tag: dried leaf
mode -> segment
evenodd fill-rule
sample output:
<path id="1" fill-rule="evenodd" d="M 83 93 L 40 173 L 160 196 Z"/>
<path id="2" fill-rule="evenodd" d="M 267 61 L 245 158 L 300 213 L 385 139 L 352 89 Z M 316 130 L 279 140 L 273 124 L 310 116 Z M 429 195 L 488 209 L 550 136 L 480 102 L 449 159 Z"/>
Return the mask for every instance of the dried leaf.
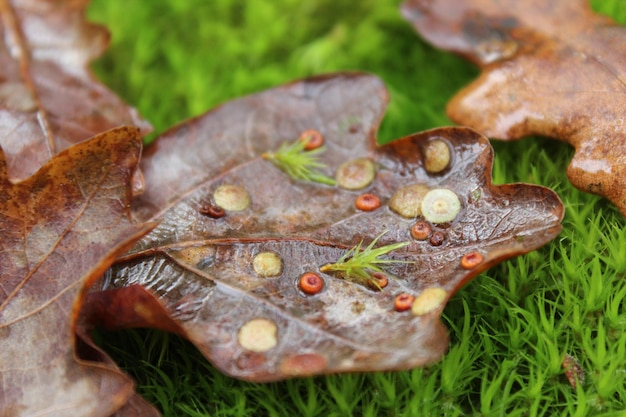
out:
<path id="1" fill-rule="evenodd" d="M 21 416 L 29 415 L 66 416 L 70 409 L 74 416 L 109 416 L 130 399 L 135 405 L 142 402 L 134 397 L 132 381 L 111 364 L 95 364 L 77 358 L 74 353 L 75 341 L 74 328 L 85 291 L 130 245 L 150 229 L 146 226 L 135 226 L 130 219 L 130 179 L 135 170 L 141 151 L 141 138 L 136 128 L 121 128 L 106 133 L 70 148 L 56 156 L 33 176 L 19 183 L 10 183 L 4 156 L 0 156 L 0 227 L 3 235 L 0 244 L 0 338 L 2 345 L 0 352 L 0 408 L 2 415 Z"/>
<path id="2" fill-rule="evenodd" d="M 546 188 L 520 184 L 496 186 L 491 185 L 492 150 L 487 139 L 468 128 L 443 128 L 417 134 L 377 148 L 374 137 L 387 102 L 387 92 L 379 79 L 370 75 L 342 74 L 297 82 L 225 104 L 215 110 L 167 131 L 146 153 L 142 163 L 148 189 L 135 203 L 135 215 L 144 221 L 161 219 L 162 223 L 134 247 L 114 268 L 110 286 L 122 296 L 129 285 L 140 284 L 154 293 L 201 351 L 225 373 L 250 380 L 266 381 L 295 376 L 346 371 L 405 369 L 437 361 L 448 346 L 447 332 L 438 318 L 447 299 L 473 276 L 504 259 L 533 250 L 559 234 L 563 208 L 557 196 Z M 297 138 L 309 128 L 322 133 L 327 151 L 320 156 L 322 174 L 332 177 L 338 171 L 337 187 L 294 179 L 262 156 Z M 386 263 L 378 264 L 387 276 L 375 285 L 328 271 L 324 274 L 320 267 L 337 261 L 359 242 L 363 251 L 379 235 L 375 246 Z M 414 185 L 447 191 L 434 193 L 434 201 L 424 205 L 424 215 L 406 214 Z M 363 192 L 379 197 L 381 207 L 359 210 L 354 203 Z M 396 296 L 405 301 L 415 296 L 412 311 L 395 311 Z M 451 210 L 453 218 L 440 225 L 426 220 Z M 424 236 L 410 231 L 416 222 L 430 229 Z M 381 247 L 406 241 L 411 244 L 390 251 Z M 215 216 L 209 207 L 222 206 L 221 216 Z M 318 278 L 322 279 L 322 289 L 314 290 Z M 451 193 L 459 200 L 444 200 Z"/>
<path id="3" fill-rule="evenodd" d="M 35 0 L 9 1 L 0 2 L 0 24 L 3 34 L 0 44 L 0 145 L 4 151 L 11 181 L 29 177 L 54 155 L 73 144 L 115 127 L 127 124 L 139 126 L 146 134 L 151 128 L 148 123 L 140 119 L 136 111 L 125 104 L 113 93 L 104 86 L 94 80 L 87 68 L 90 61 L 102 53 L 108 43 L 108 34 L 104 28 L 87 23 L 84 17 L 84 8 L 89 0 Z"/>
<path id="4" fill-rule="evenodd" d="M 577 151 L 566 172 L 570 180 L 578 189 L 606 196 L 626 215 L 626 75 L 626 28 L 618 26 L 610 19 L 593 13 L 587 0 L 561 0 L 548 2 L 539 0 L 472 0 L 461 2 L 453 0 L 407 0 L 402 7 L 403 13 L 421 35 L 435 46 L 461 54 L 479 65 L 483 71 L 479 78 L 454 97 L 448 106 L 448 114 L 455 122 L 475 128 L 489 136 L 502 139 L 515 139 L 534 134 L 548 136 L 570 143 Z"/>

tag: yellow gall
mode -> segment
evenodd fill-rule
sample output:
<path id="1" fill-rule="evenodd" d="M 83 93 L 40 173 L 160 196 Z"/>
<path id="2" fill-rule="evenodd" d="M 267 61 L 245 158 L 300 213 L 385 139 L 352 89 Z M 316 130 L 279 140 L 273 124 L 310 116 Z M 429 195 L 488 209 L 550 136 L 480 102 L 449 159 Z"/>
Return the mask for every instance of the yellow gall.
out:
<path id="1" fill-rule="evenodd" d="M 449 166 L 451 158 L 451 152 L 448 143 L 442 139 L 434 139 L 427 143 L 424 149 L 424 167 L 427 172 L 436 174 L 441 172 Z"/>
<path id="2" fill-rule="evenodd" d="M 263 318 L 255 318 L 245 323 L 240 329 L 238 333 L 238 342 L 241 347 L 247 350 L 255 352 L 265 352 L 271 349 L 277 345 L 277 327 L 274 322 Z"/>
<path id="3" fill-rule="evenodd" d="M 216 189 L 213 195 L 213 198 L 216 205 L 227 211 L 241 211 L 247 209 L 250 205 L 251 200 L 249 194 L 243 187 L 234 185 L 222 185 Z"/>
<path id="4" fill-rule="evenodd" d="M 282 259 L 276 253 L 272 252 L 263 252 L 256 255 L 253 260 L 253 267 L 256 274 L 262 277 L 268 277 L 277 276 L 281 274 L 283 265 L 282 264 Z"/>
<path id="5" fill-rule="evenodd" d="M 396 191 L 389 201 L 389 205 L 390 209 L 405 218 L 414 218 L 420 215 L 422 210 L 421 207 L 422 201 L 426 194 L 430 191 L 429 188 L 421 184 L 414 184 L 402 188 Z"/>
<path id="6" fill-rule="evenodd" d="M 428 287 L 423 290 L 415 299 L 412 306 L 412 313 L 417 316 L 424 315 L 433 311 L 440 307 L 443 302 L 447 297 L 447 291 L 439 287 Z"/>
<path id="7" fill-rule="evenodd" d="M 374 164 L 370 159 L 364 158 L 360 158 L 346 162 L 339 167 L 336 174 L 336 182 L 339 187 L 350 190 L 356 190 L 364 188 L 371 184 L 375 177 L 375 168 Z"/>
<path id="8" fill-rule="evenodd" d="M 461 208 L 461 204 L 457 195 L 452 191 L 448 189 L 433 189 L 425 195 L 421 203 L 421 210 L 422 214 L 427 221 L 436 224 L 441 224 L 453 221 L 459 213 Z"/>

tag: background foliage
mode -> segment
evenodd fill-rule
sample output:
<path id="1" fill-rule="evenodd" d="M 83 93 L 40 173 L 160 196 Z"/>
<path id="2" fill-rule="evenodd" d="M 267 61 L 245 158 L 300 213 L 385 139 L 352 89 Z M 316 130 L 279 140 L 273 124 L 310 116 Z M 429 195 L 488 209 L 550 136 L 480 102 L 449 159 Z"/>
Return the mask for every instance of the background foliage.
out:
<path id="1" fill-rule="evenodd" d="M 139 383 L 138 390 L 167 416 L 439 416 L 443 415 L 520 416 L 612 416 L 625 415 L 626 403 L 626 254 L 625 219 L 607 201 L 578 191 L 569 184 L 564 172 L 573 153 L 570 146 L 541 137 L 512 143 L 495 142 L 494 183 L 522 181 L 545 185 L 558 191 L 566 207 L 563 232 L 555 241 L 538 251 L 507 262 L 479 276 L 453 298 L 443 313 L 451 334 L 450 350 L 441 363 L 425 369 L 403 372 L 328 376 L 261 385 L 241 382 L 219 374 L 187 341 L 152 330 L 99 334 L 103 346 Z M 112 33 L 112 44 L 105 56 L 94 65 L 95 74 L 152 122 L 157 132 L 228 100 L 309 75 L 341 70 L 369 71 L 383 78 L 391 92 L 391 103 L 379 135 L 382 142 L 429 128 L 451 124 L 443 110 L 452 94 L 475 77 L 478 70 L 458 57 L 435 50 L 420 40 L 398 13 L 399 1 L 269 0 L 250 2 L 239 0 L 132 2 L 94 0 L 89 10 L 90 19 L 105 24 Z M 572 389 L 560 367 L 565 353 L 576 357 L 585 371 L 585 381 Z M 626 25 L 626 0 L 594 0 L 591 6 Z"/>

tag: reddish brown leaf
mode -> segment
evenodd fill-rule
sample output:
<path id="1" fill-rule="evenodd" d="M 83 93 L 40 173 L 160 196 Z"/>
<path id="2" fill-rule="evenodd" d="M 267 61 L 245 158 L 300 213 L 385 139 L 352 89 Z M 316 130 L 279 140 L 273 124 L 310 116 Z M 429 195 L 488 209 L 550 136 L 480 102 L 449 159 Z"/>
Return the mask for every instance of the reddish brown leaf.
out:
<path id="1" fill-rule="evenodd" d="M 106 133 L 70 148 L 56 156 L 33 176 L 19 183 L 10 183 L 5 158 L 0 156 L 0 228 L 3 234 L 0 243 L 0 341 L 0 409 L 3 415 L 19 416 L 44 415 L 67 416 L 71 409 L 72 415 L 91 416 L 108 416 L 133 397 L 133 383 L 112 365 L 90 363 L 76 358 L 74 352 L 75 341 L 74 327 L 85 289 L 108 268 L 111 262 L 150 229 L 145 226 L 135 226 L 130 219 L 130 180 L 141 152 L 141 138 L 136 128 L 121 128 Z"/>
<path id="2" fill-rule="evenodd" d="M 584 370 L 578 360 L 573 356 L 565 353 L 562 363 L 562 367 L 565 375 L 570 385 L 575 390 L 579 384 L 584 384 L 585 374 Z"/>
<path id="3" fill-rule="evenodd" d="M 301 375 L 347 371 L 402 369 L 423 365 L 439 359 L 447 347 L 447 332 L 438 319 L 446 300 L 468 280 L 501 260 L 536 249 L 559 233 L 563 209 L 557 195 L 545 188 L 521 184 L 492 186 L 491 179 L 492 150 L 486 138 L 468 128 L 443 128 L 417 134 L 378 148 L 374 137 L 387 102 L 387 92 L 379 79 L 369 75 L 344 74 L 301 81 L 228 103 L 207 114 L 170 130 L 149 150 L 142 162 L 148 188 L 136 203 L 136 215 L 143 220 L 163 219 L 160 225 L 136 245 L 114 269 L 111 288 L 141 284 L 156 294 L 194 343 L 225 373 L 252 380 L 266 381 Z M 261 156 L 297 139 L 308 128 L 321 132 L 327 149 L 320 160 L 328 166 L 322 172 L 329 177 L 342 170 L 353 183 L 361 181 L 356 167 L 339 169 L 347 161 L 359 161 L 358 166 L 372 165 L 376 173 L 372 183 L 355 190 L 292 179 Z M 390 210 L 390 202 L 399 189 L 415 184 L 450 190 L 460 199 L 461 212 L 445 224 L 429 224 L 414 231 L 418 238 L 411 237 L 411 228 L 421 217 L 405 218 Z M 405 262 L 383 265 L 387 278 L 378 277 L 375 283 L 357 283 L 323 271 L 319 268 L 338 259 L 363 239 L 365 246 L 384 232 L 376 247 L 409 240 L 411 245 L 388 254 L 387 259 Z M 216 191 L 226 185 L 249 196 L 249 204 L 239 197 L 240 211 L 226 210 L 223 216 L 210 216 L 207 208 L 217 203 Z M 378 197 L 380 208 L 360 211 L 355 202 L 364 192 Z M 418 317 L 401 306 L 413 297 L 423 308 L 430 299 L 433 310 Z M 396 196 L 394 206 L 402 204 Z"/>
<path id="4" fill-rule="evenodd" d="M 23 179 L 31 175 L 55 154 L 73 144 L 117 126 L 128 124 L 139 126 L 145 133 L 151 129 L 148 123 L 140 119 L 135 110 L 126 105 L 113 93 L 104 86 L 94 80 L 87 68 L 90 61 L 102 53 L 108 43 L 108 33 L 103 28 L 87 23 L 84 17 L 84 9 L 88 0 L 45 0 L 19 1 L 1 0 L 0 5 L 2 40 L 0 44 L 0 145 L 4 151 L 11 180 Z"/>
<path id="5" fill-rule="evenodd" d="M 567 172 L 570 180 L 578 189 L 606 196 L 626 215 L 626 61 L 626 28 L 617 26 L 609 18 L 595 14 L 590 9 L 588 0 L 563 0 L 553 1 L 531 0 L 472 0 L 460 2 L 453 0 L 407 0 L 403 6 L 403 13 L 421 35 L 436 46 L 459 53 L 481 66 L 483 71 L 479 78 L 463 90 L 449 103 L 448 112 L 453 121 L 475 128 L 489 136 L 502 139 L 515 139 L 534 134 L 553 137 L 570 143 L 577 150 Z"/>

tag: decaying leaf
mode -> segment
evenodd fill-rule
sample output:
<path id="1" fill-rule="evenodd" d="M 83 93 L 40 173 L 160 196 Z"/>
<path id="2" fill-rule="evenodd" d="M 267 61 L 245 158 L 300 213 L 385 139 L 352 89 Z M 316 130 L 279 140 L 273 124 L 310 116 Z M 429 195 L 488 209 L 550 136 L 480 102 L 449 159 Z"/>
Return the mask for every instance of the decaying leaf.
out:
<path id="1" fill-rule="evenodd" d="M 492 150 L 487 139 L 469 128 L 442 128 L 413 135 L 378 148 L 374 138 L 387 102 L 387 92 L 378 77 L 356 74 L 342 74 L 297 82 L 222 105 L 212 112 L 177 126 L 160 137 L 141 159 L 147 187 L 134 206 L 135 217 L 143 221 L 163 221 L 115 265 L 106 293 L 124 297 L 128 286 L 139 284 L 156 294 L 190 339 L 225 373 L 250 380 L 266 381 L 295 376 L 336 372 L 402 369 L 428 364 L 440 358 L 448 345 L 447 332 L 438 318 L 448 298 L 472 277 L 502 260 L 537 248 L 559 234 L 563 208 L 557 196 L 546 188 L 520 184 L 495 186 L 491 184 Z M 320 174 L 337 179 L 336 186 L 296 179 L 262 156 L 294 141 L 311 128 L 322 134 L 326 150 L 318 155 Z M 323 266 L 337 262 L 359 243 L 351 255 L 378 248 L 383 276 L 361 279 Z M 416 204 L 420 212 L 409 211 Z M 409 244 L 388 247 L 403 241 Z"/>
<path id="2" fill-rule="evenodd" d="M 111 91 L 93 79 L 87 67 L 90 61 L 101 54 L 108 43 L 108 34 L 105 29 L 86 22 L 83 12 L 88 0 L 47 0 L 13 1 L 0 1 L 0 27 L 2 34 L 0 45 L 0 144 L 5 154 L 11 180 L 28 178 L 54 155 L 73 144 L 115 127 L 123 125 L 137 125 L 145 133 L 152 129 L 148 123 L 140 119 L 135 110 L 126 105 Z"/>
<path id="3" fill-rule="evenodd" d="M 403 13 L 421 35 L 435 46 L 461 54 L 479 65 L 483 71 L 479 78 L 454 97 L 448 106 L 449 116 L 458 123 L 476 128 L 488 136 L 503 139 L 515 139 L 534 134 L 552 137 L 568 142 L 575 147 L 576 153 L 568 168 L 568 178 L 578 189 L 606 196 L 626 215 L 626 79 L 626 28 L 617 26 L 610 18 L 592 13 L 588 0 L 561 0 L 555 1 L 527 0 L 471 0 L 460 2 L 453 0 L 407 0 L 403 6 Z"/>
<path id="4" fill-rule="evenodd" d="M 108 132 L 63 151 L 46 164 L 33 176 L 18 183 L 10 182 L 5 157 L 0 155 L 0 271 L 0 414 L 4 416 L 65 416 L 69 414 L 85 416 L 109 416 L 129 401 L 136 407 L 150 408 L 133 393 L 133 383 L 112 364 L 92 363 L 78 359 L 74 352 L 76 341 L 74 329 L 85 290 L 135 241 L 150 229 L 146 226 L 136 226 L 131 222 L 129 210 L 131 194 L 130 181 L 141 153 L 141 138 L 136 128 L 122 128 Z"/>

